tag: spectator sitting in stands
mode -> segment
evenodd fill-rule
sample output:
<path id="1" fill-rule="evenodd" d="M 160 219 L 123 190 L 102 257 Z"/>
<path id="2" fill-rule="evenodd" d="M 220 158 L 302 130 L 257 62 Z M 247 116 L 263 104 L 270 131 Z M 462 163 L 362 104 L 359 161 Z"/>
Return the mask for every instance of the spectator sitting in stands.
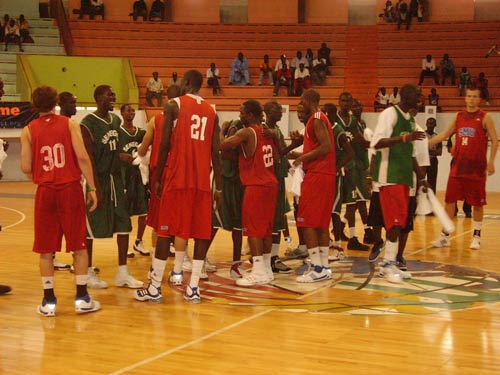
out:
<path id="1" fill-rule="evenodd" d="M 178 73 L 177 72 L 173 72 L 172 74 L 172 78 L 169 80 L 167 88 L 173 85 L 179 86 L 181 85 L 181 81 L 178 77 Z"/>
<path id="2" fill-rule="evenodd" d="M 328 73 L 328 67 L 325 59 L 324 58 L 320 59 L 317 58 L 313 60 L 311 75 L 312 80 L 313 84 L 318 85 L 322 85 L 325 83 L 326 77 Z"/>
<path id="3" fill-rule="evenodd" d="M 280 87 L 282 86 L 286 86 L 287 88 L 288 96 L 292 96 L 292 74 L 290 68 L 289 70 L 286 64 L 284 64 L 281 69 L 277 72 L 277 77 L 274 89 L 273 96 L 277 96 L 279 92 Z"/>
<path id="4" fill-rule="evenodd" d="M 151 6 L 151 10 L 149 16 L 149 20 L 152 21 L 164 21 L 165 19 L 165 4 L 160 0 L 154 0 Z"/>
<path id="5" fill-rule="evenodd" d="M 433 77 L 436 85 L 439 85 L 439 80 L 437 70 L 435 63 L 435 61 L 432 57 L 432 55 L 428 54 L 422 61 L 422 69 L 418 85 L 421 86 L 425 77 Z"/>
<path id="6" fill-rule="evenodd" d="M 242 52 L 239 52 L 236 58 L 232 62 L 229 80 L 229 85 L 250 85 L 249 69 L 247 60 L 244 56 Z"/>
<path id="7" fill-rule="evenodd" d="M 307 59 L 304 57 L 303 56 L 301 51 L 297 51 L 296 57 L 293 58 L 291 64 L 292 75 L 293 73 L 294 75 L 295 70 L 298 69 L 300 64 L 305 64 L 303 65 L 307 68 L 309 68 L 309 65 Z"/>
<path id="8" fill-rule="evenodd" d="M 22 43 L 34 43 L 34 41 L 31 37 L 29 31 L 29 24 L 24 15 L 22 13 L 19 18 L 19 26 L 21 39 Z"/>
<path id="9" fill-rule="evenodd" d="M 301 96 L 304 90 L 311 88 L 311 79 L 309 71 L 305 66 L 304 62 L 301 62 L 298 69 L 295 70 L 294 75 L 294 80 L 293 84 L 295 96 Z"/>
<path id="10" fill-rule="evenodd" d="M 446 77 L 451 77 L 451 83 L 454 87 L 456 79 L 455 67 L 453 61 L 450 59 L 448 53 L 444 54 L 443 58 L 440 63 L 441 74 L 441 78 L 442 80 L 441 85 L 445 84 Z"/>
<path id="11" fill-rule="evenodd" d="M 219 83 L 220 76 L 219 75 L 219 70 L 216 66 L 214 62 L 212 62 L 209 69 L 208 69 L 206 73 L 207 81 L 208 86 L 212 88 L 213 94 L 214 95 L 221 92 L 221 89 Z"/>
<path id="12" fill-rule="evenodd" d="M 133 11 L 131 14 L 133 18 L 134 21 L 137 21 L 138 17 L 142 15 L 143 21 L 147 21 L 147 5 L 144 0 L 138 0 L 133 3 Z"/>
<path id="13" fill-rule="evenodd" d="M 304 57 L 307 59 L 308 63 L 308 67 L 311 69 L 313 66 L 314 56 L 313 52 L 311 48 L 308 48 Z"/>
<path id="14" fill-rule="evenodd" d="M 460 72 L 459 79 L 459 96 L 463 96 L 464 92 L 467 87 L 469 87 L 471 79 L 470 73 L 468 71 L 467 67 L 462 67 L 461 74 Z"/>
<path id="15" fill-rule="evenodd" d="M 104 5 L 102 0 L 81 0 L 80 10 L 74 10 L 73 13 L 79 14 L 79 19 L 82 19 L 85 14 L 89 15 L 89 17 L 92 21 L 96 15 L 100 15 L 104 21 Z"/>
<path id="16" fill-rule="evenodd" d="M 439 95 L 437 92 L 436 88 L 431 88 L 430 92 L 428 96 L 428 105 L 437 107 L 437 112 L 441 112 L 441 108 L 439 105 Z"/>
<path id="17" fill-rule="evenodd" d="M 387 1 L 386 2 L 383 11 L 383 13 L 379 14 L 379 17 L 384 19 L 385 21 L 390 23 L 395 22 L 395 15 L 394 8 L 392 3 L 393 2 L 389 0 Z"/>
<path id="18" fill-rule="evenodd" d="M 389 104 L 393 106 L 395 105 L 399 105 L 401 99 L 400 96 L 398 87 L 394 87 L 393 90 L 393 91 L 389 96 Z"/>
<path id="19" fill-rule="evenodd" d="M 325 59 L 327 66 L 333 66 L 330 55 L 331 54 L 331 50 L 324 41 L 321 45 L 321 46 L 317 53 L 318 59 Z"/>
<path id="20" fill-rule="evenodd" d="M 153 105 L 152 98 L 157 98 L 157 106 L 160 107 L 162 106 L 162 99 L 163 87 L 162 80 L 158 78 L 158 72 L 154 71 L 152 74 L 153 77 L 148 80 L 146 87 L 146 99 L 148 106 L 152 107 Z"/>
<path id="21" fill-rule="evenodd" d="M 273 85 L 273 78 L 272 69 L 269 64 L 269 57 L 266 53 L 263 58 L 263 60 L 260 65 L 260 71 L 258 85 L 261 86 L 265 77 L 268 77 L 269 83 L 271 85 Z"/>
<path id="22" fill-rule="evenodd" d="M 19 46 L 19 50 L 20 52 L 24 52 L 22 45 L 21 39 L 20 32 L 19 28 L 14 19 L 10 19 L 8 24 L 5 29 L 4 41 L 5 45 L 4 51 L 8 51 L 8 44 L 10 43 L 14 43 L 18 45 Z"/>
<path id="23" fill-rule="evenodd" d="M 400 0 L 396 6 L 397 10 L 397 30 L 400 30 L 401 24 L 404 23 L 406 24 L 406 30 L 409 30 L 411 22 L 411 16 L 409 11 L 408 6 L 404 0 Z"/>
<path id="24" fill-rule="evenodd" d="M 0 42 L 2 42 L 4 41 L 5 29 L 9 23 L 10 17 L 8 14 L 5 14 L 2 21 L 1 19 L 0 22 Z"/>
<path id="25" fill-rule="evenodd" d="M 473 82 L 477 89 L 479 89 L 481 99 L 485 100 L 485 104 L 488 106 L 490 105 L 489 101 L 490 99 L 488 87 L 488 79 L 485 78 L 485 74 L 484 72 L 480 72 L 477 78 Z"/>
<path id="26" fill-rule="evenodd" d="M 376 112 L 380 109 L 383 110 L 387 108 L 389 103 L 389 96 L 386 92 L 386 88 L 384 87 L 380 87 L 376 95 L 375 96 L 376 100 L 374 102 L 374 112 Z"/>

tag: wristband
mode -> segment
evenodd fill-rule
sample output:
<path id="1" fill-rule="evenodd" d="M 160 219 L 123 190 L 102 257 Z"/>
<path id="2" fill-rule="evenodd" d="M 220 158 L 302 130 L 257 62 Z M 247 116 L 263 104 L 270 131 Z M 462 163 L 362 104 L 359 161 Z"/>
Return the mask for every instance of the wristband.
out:
<path id="1" fill-rule="evenodd" d="M 407 139 L 407 134 L 403 134 L 402 137 L 403 144 L 404 143 L 406 143 Z"/>

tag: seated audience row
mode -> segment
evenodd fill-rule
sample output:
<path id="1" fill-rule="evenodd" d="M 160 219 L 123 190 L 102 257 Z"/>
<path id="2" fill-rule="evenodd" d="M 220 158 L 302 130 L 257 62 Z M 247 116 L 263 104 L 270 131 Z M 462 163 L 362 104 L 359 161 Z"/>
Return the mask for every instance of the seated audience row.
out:
<path id="1" fill-rule="evenodd" d="M 8 14 L 4 14 L 3 20 L 0 20 L 0 43 L 2 40 L 5 44 L 4 51 L 8 50 L 8 44 L 14 44 L 18 45 L 20 52 L 24 52 L 22 45 L 24 43 L 34 43 L 34 41 L 31 37 L 29 31 L 29 24 L 24 15 L 22 13 L 19 17 L 19 19 L 11 18 Z"/>

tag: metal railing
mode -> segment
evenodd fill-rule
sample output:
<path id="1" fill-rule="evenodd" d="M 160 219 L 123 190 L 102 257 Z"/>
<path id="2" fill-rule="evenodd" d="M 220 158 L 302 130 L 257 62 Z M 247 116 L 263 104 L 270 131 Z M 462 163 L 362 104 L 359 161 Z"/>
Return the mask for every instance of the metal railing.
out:
<path id="1" fill-rule="evenodd" d="M 69 24 L 68 18 L 63 5 L 62 0 L 50 0 L 50 4 L 51 14 L 55 19 L 57 23 L 59 29 L 60 35 L 63 41 L 67 56 L 73 56 L 73 43 L 74 43 Z"/>

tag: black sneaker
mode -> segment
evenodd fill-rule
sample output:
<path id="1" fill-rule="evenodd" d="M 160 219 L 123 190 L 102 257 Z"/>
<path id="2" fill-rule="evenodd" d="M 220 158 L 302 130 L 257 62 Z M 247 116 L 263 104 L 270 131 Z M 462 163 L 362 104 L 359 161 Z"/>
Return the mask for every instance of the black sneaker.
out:
<path id="1" fill-rule="evenodd" d="M 370 262 L 376 262 L 379 258 L 380 254 L 381 254 L 385 247 L 385 243 L 383 240 L 379 240 L 381 241 L 376 242 L 372 248 L 368 258 L 369 263 Z"/>
<path id="2" fill-rule="evenodd" d="M 11 287 L 6 285 L 0 285 L 0 295 L 8 293 L 11 291 Z"/>
<path id="3" fill-rule="evenodd" d="M 368 251 L 370 247 L 359 242 L 359 240 L 354 236 L 355 237 L 350 238 L 347 245 L 347 249 L 352 250 L 364 251 Z"/>
<path id="4" fill-rule="evenodd" d="M 374 242 L 374 237 L 372 228 L 366 228 L 365 231 L 363 241 L 363 243 L 368 244 L 373 244 Z"/>
<path id="5" fill-rule="evenodd" d="M 273 273 L 286 274 L 292 273 L 292 269 L 285 264 L 280 260 L 278 256 L 273 256 L 271 259 L 271 266 Z"/>
<path id="6" fill-rule="evenodd" d="M 400 257 L 398 257 L 396 261 L 396 265 L 399 269 L 403 271 L 407 271 L 408 270 L 406 261 L 404 257 L 402 256 Z"/>

